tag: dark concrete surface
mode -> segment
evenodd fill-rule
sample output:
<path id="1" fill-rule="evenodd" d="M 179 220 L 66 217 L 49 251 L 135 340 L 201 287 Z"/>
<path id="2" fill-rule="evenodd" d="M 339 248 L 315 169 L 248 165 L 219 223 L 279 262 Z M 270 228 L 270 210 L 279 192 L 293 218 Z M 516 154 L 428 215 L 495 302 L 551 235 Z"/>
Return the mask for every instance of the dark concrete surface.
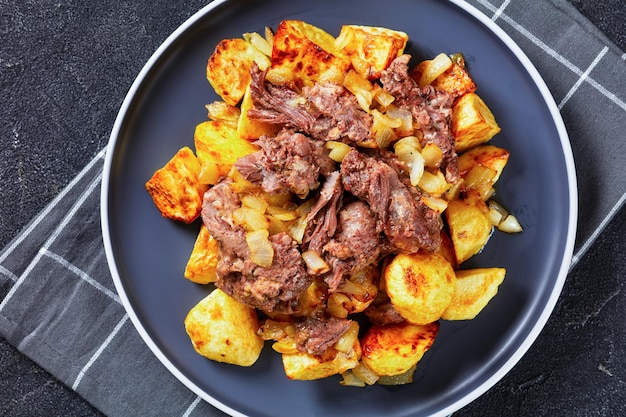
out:
<path id="1" fill-rule="evenodd" d="M 205 5 L 207 1 L 191 0 L 177 2 L 157 1 L 140 3 L 76 1 L 45 2 L 38 0 L 0 1 L 0 247 L 4 247 L 75 175 L 106 143 L 121 101 L 141 66 L 164 39 L 194 11 Z M 521 416 L 626 416 L 626 359 L 623 351 L 626 346 L 626 292 L 622 291 L 626 267 L 626 210 L 621 210 L 570 275 L 551 319 L 533 346 L 516 367 L 490 391 L 455 415 L 462 416 L 508 415 Z M 0 339 L 0 416 L 100 416 L 99 412 L 4 340 Z M 626 8 L 623 0 L 572 0 L 572 4 L 596 25 L 622 50 L 626 50 Z"/>

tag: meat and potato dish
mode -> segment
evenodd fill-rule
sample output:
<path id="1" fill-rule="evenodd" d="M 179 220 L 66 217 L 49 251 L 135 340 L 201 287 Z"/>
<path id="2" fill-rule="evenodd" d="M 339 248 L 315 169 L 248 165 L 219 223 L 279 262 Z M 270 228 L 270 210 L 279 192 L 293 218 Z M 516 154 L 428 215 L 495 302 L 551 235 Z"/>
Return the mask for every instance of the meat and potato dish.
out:
<path id="1" fill-rule="evenodd" d="M 223 40 L 208 58 L 207 79 L 221 99 L 207 105 L 208 119 L 195 127 L 194 150 L 185 146 L 148 180 L 145 186 L 163 217 L 200 225 L 199 233 L 183 275 L 195 284 L 215 286 L 211 293 L 188 312 L 184 325 L 196 351 L 209 359 L 242 366 L 254 365 L 267 340 L 282 357 L 287 378 L 311 380 L 341 374 L 343 385 L 402 384 L 411 382 L 417 364 L 435 341 L 442 320 L 474 319 L 495 295 L 507 272 L 497 267 L 462 269 L 463 263 L 481 251 L 495 228 L 509 233 L 522 231 L 517 219 L 494 200 L 494 187 L 508 161 L 509 151 L 486 143 L 501 131 L 492 113 L 479 95 L 461 54 L 441 55 L 413 65 L 405 50 L 409 37 L 403 32 L 379 27 L 344 25 L 337 37 L 303 21 L 285 20 L 274 31 L 267 27 L 264 34 L 246 33 L 241 38 Z"/>

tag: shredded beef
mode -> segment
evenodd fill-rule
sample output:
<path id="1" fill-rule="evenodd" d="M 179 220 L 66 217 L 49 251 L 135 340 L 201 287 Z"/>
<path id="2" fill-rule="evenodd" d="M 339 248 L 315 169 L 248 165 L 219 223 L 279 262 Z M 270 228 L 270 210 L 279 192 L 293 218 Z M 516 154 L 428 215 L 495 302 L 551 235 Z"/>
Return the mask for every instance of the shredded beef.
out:
<path id="1" fill-rule="evenodd" d="M 337 84 L 325 83 L 303 88 L 303 93 L 309 102 L 320 114 L 311 132 L 311 136 L 325 140 L 344 140 L 350 143 L 359 144 L 372 141 L 370 132 L 373 122 L 372 117 L 360 108 L 355 96 L 347 93 L 343 87 Z"/>
<path id="2" fill-rule="evenodd" d="M 346 154 L 341 164 L 342 184 L 344 189 L 367 203 L 378 218 L 378 230 L 383 230 L 392 245 L 402 252 L 414 253 L 420 249 L 435 250 L 440 246 L 442 222 L 438 214 L 424 204 L 419 197 L 418 191 L 413 187 L 407 187 L 400 179 L 397 172 L 385 162 L 366 155 L 354 149 Z"/>
<path id="3" fill-rule="evenodd" d="M 323 278 L 329 288 L 330 293 L 335 292 L 346 276 L 376 263 L 381 259 L 379 232 L 376 227 L 376 218 L 365 202 L 358 200 L 345 205 L 339 212 L 337 231 L 333 237 L 323 246 L 322 254 L 331 268 L 330 272 Z"/>
<path id="4" fill-rule="evenodd" d="M 339 171 L 335 171 L 329 175 L 322 187 L 317 200 L 311 209 L 307 216 L 307 226 L 304 237 L 303 242 L 308 245 L 308 250 L 313 250 L 321 254 L 322 248 L 335 233 L 337 225 L 337 215 L 341 202 L 342 192 L 341 183 L 341 179 Z"/>
<path id="5" fill-rule="evenodd" d="M 244 178 L 252 182 L 261 183 L 264 191 L 269 193 L 283 189 L 287 189 L 301 198 L 305 198 L 311 190 L 317 189 L 319 185 L 318 179 L 321 169 L 325 173 L 334 168 L 333 163 L 321 147 L 309 138 L 300 133 L 288 129 L 284 129 L 275 137 L 262 136 L 256 143 L 261 149 L 254 153 L 239 159 L 235 165 Z"/>
<path id="6" fill-rule="evenodd" d="M 450 129 L 450 122 L 452 110 L 453 96 L 445 92 L 437 91 L 430 85 L 420 88 L 408 74 L 408 64 L 411 56 L 405 54 L 395 59 L 387 69 L 383 71 L 380 80 L 385 90 L 395 97 L 394 103 L 401 108 L 410 110 L 414 118 L 420 126 L 423 136 L 422 145 L 433 142 L 443 151 L 443 159 L 442 166 L 445 170 L 446 180 L 451 183 L 456 182 L 459 177 L 458 159 L 455 150 L 455 142 Z"/>
<path id="7" fill-rule="evenodd" d="M 375 325 L 383 325 L 398 324 L 404 322 L 405 320 L 387 298 L 385 301 L 379 302 L 376 300 L 366 309 L 364 313 L 370 322 Z"/>
<path id="8" fill-rule="evenodd" d="M 372 124 L 372 117 L 360 108 L 355 97 L 347 92 L 342 86 L 330 83 L 318 84 L 303 89 L 303 95 L 283 85 L 274 85 L 265 81 L 266 73 L 261 71 L 257 66 L 253 64 L 251 88 L 251 98 L 255 106 L 248 111 L 249 118 L 275 124 L 283 124 L 321 141 L 334 140 L 341 140 L 357 144 L 371 141 L 370 131 Z"/>
<path id="9" fill-rule="evenodd" d="M 348 330 L 352 321 L 331 316 L 327 317 L 309 317 L 299 322 L 295 322 L 296 332 L 295 338 L 297 349 L 312 355 L 322 355 L 337 342 L 342 335 Z"/>
<path id="10" fill-rule="evenodd" d="M 304 104 L 306 101 L 303 96 L 286 86 L 278 86 L 265 82 L 266 71 L 261 71 L 254 63 L 251 72 L 251 79 L 250 92 L 254 107 L 248 110 L 248 117 L 252 119 L 274 124 L 283 124 L 291 127 L 298 128 L 305 132 L 311 130 L 316 118 L 305 109 Z"/>
<path id="11" fill-rule="evenodd" d="M 240 204 L 237 194 L 233 192 L 226 180 L 214 186 L 205 193 L 202 217 L 205 225 L 218 244 L 218 258 L 216 286 L 242 303 L 269 312 L 291 313 L 296 308 L 299 296 L 311 285 L 312 279 L 308 274 L 296 242 L 287 233 L 280 233 L 269 237 L 274 250 L 274 259 L 270 268 L 263 268 L 252 262 L 245 237 L 245 229 L 232 223 L 232 213 Z"/>

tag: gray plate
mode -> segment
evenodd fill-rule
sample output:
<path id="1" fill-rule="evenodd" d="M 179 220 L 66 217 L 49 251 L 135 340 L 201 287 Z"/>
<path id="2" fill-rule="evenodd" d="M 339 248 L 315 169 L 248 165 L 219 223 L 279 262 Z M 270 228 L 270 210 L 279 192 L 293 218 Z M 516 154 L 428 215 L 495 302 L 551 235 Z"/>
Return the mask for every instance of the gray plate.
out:
<path id="1" fill-rule="evenodd" d="M 369 0 L 353 2 L 318 0 L 314 2 L 238 0 L 212 3 L 188 20 L 155 52 L 130 89 L 113 129 L 105 167 L 102 195 L 102 224 L 108 259 L 116 287 L 135 326 L 150 348 L 177 378 L 212 404 L 232 414 L 272 416 L 381 416 L 446 414 L 460 408 L 490 388 L 522 357 L 549 317 L 565 279 L 572 252 L 577 212 L 577 198 L 573 161 L 565 129 L 550 94 L 534 68 L 509 37 L 476 10 L 464 4 L 434 0 Z M 496 197 L 518 217 L 525 229 L 523 234 L 511 235 L 495 232 L 484 251 L 464 266 L 506 267 L 509 272 L 497 295 L 477 319 L 467 322 L 443 322 L 437 341 L 418 366 L 415 383 L 400 387 L 345 388 L 339 385 L 339 376 L 313 382 L 289 381 L 284 374 L 279 356 L 267 345 L 259 361 L 249 369 L 211 362 L 195 353 L 182 325 L 188 310 L 209 292 L 209 288 L 188 282 L 181 276 L 200 224 L 187 226 L 161 218 L 143 185 L 181 146 L 193 146 L 194 126 L 207 118 L 204 105 L 217 99 L 204 75 L 207 58 L 221 39 L 274 27 L 284 18 L 304 20 L 337 35 L 342 24 L 359 24 L 390 27 L 410 34 L 408 49 L 416 61 L 433 57 L 438 53 L 462 52 L 482 98 L 487 102 L 503 130 L 491 143 L 508 149 L 512 155 L 499 183 Z"/>

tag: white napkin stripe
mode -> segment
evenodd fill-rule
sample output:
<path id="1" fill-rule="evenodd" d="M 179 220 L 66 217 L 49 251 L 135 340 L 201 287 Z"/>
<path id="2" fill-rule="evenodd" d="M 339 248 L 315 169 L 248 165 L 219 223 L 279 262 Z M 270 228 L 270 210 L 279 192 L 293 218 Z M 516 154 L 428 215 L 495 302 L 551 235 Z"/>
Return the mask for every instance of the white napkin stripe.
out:
<path id="1" fill-rule="evenodd" d="M 72 389 L 76 390 L 81 381 L 87 372 L 90 368 L 102 354 L 119 331 L 129 318 L 128 314 L 125 313 L 121 320 L 117 324 L 115 327 L 84 366 L 79 373 L 77 377 L 72 385 Z"/>
<path id="2" fill-rule="evenodd" d="M 504 11 L 509 4 L 510 4 L 511 0 L 505 0 L 502 5 L 498 8 L 492 17 L 491 19 L 494 23 L 497 20 Z"/>
<path id="3" fill-rule="evenodd" d="M 11 271 L 1 265 L 0 266 L 0 273 L 4 274 L 5 275 L 10 279 L 15 282 L 18 280 L 18 277 Z"/>
<path id="4" fill-rule="evenodd" d="M 87 199 L 100 185 L 102 176 L 102 172 L 101 170 L 92 181 L 84 192 L 79 197 L 76 202 L 71 208 L 51 235 L 44 243 L 42 247 L 32 261 L 16 282 L 10 289 L 6 296 L 0 304 L 0 311 L 2 311 L 8 302 L 16 292 L 21 285 L 28 277 L 33 269 L 38 263 L 43 255 L 42 250 L 41 249 L 47 250 L 49 247 L 61 233 Z M 37 221 L 41 221 L 42 216 L 38 216 Z M 45 210 L 48 212 L 51 210 Z"/>
<path id="5" fill-rule="evenodd" d="M 55 261 L 79 277 L 84 281 L 92 286 L 113 300 L 117 303 L 121 305 L 121 301 L 118 295 L 112 291 L 105 287 L 94 279 L 88 274 L 75 265 L 70 262 L 61 256 L 51 251 L 46 248 L 41 248 L 40 251 L 43 255 Z"/>
<path id="6" fill-rule="evenodd" d="M 601 59 L 605 56 L 607 51 L 609 50 L 608 46 L 604 46 L 604 47 L 581 76 L 579 78 L 559 104 L 558 107 L 560 111 L 563 107 L 569 100 L 579 88 L 582 83 L 587 79 L 590 72 L 594 69 Z"/>
<path id="7" fill-rule="evenodd" d="M 196 398 L 185 411 L 182 416 L 183 417 L 189 417 L 193 411 L 194 411 L 197 406 L 202 400 L 200 396 L 197 396 Z"/>
<path id="8" fill-rule="evenodd" d="M 614 216 L 617 212 L 624 204 L 626 201 L 626 193 L 624 193 L 618 201 L 609 212 L 605 217 L 601 223 L 594 231 L 591 236 L 587 239 L 577 252 L 573 255 L 572 260 L 570 267 L 570 272 L 572 269 L 576 265 L 583 255 L 595 241 L 599 235 L 604 229 L 608 223 Z"/>

